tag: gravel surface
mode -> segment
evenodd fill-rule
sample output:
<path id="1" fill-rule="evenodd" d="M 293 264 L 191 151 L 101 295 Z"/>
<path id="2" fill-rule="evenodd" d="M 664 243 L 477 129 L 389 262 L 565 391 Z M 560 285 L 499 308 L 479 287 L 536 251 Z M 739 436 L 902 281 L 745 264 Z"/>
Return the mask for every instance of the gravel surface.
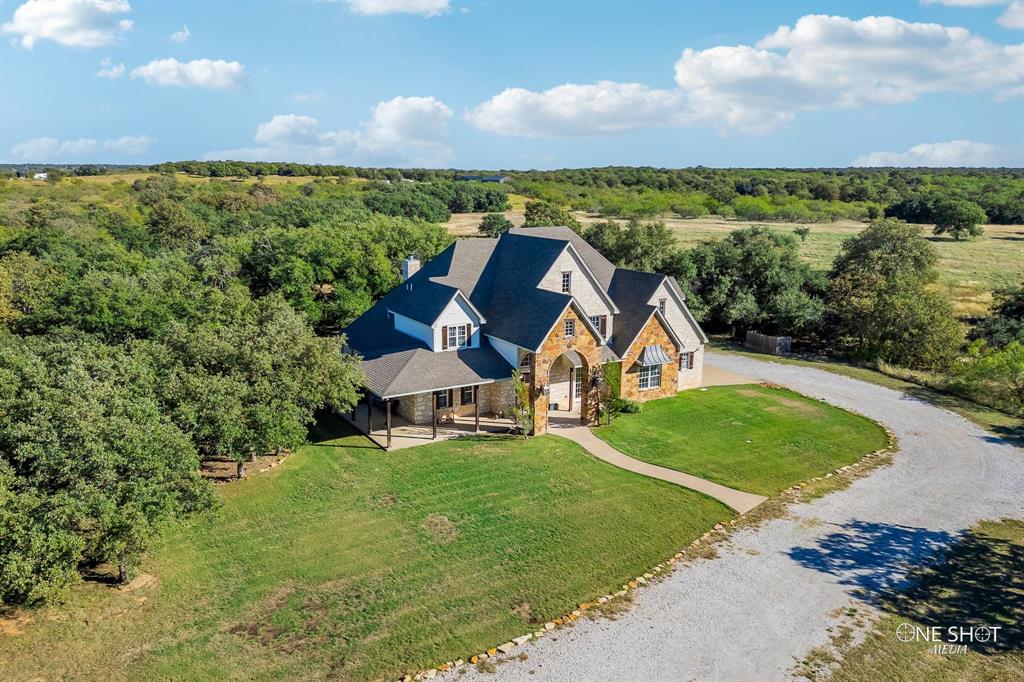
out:
<path id="1" fill-rule="evenodd" d="M 907 568 L 947 546 L 959 533 L 981 520 L 1007 517 L 1024 518 L 1024 452 L 954 414 L 889 389 L 813 369 L 754 360 L 738 356 L 707 353 L 707 365 L 777 383 L 881 421 L 895 432 L 902 445 L 891 466 L 880 468 L 844 490 L 792 508 L 791 518 L 769 521 L 757 529 L 738 532 L 718 558 L 679 568 L 662 583 L 637 591 L 633 607 L 616 621 L 586 621 L 515 649 L 512 655 L 527 652 L 529 660 L 503 662 L 494 674 L 474 670 L 458 679 L 591 681 L 654 680 L 770 680 L 783 678 L 811 649 L 829 642 L 828 627 L 837 623 L 829 613 L 852 603 L 864 606 L 868 594 L 900 582 Z"/>

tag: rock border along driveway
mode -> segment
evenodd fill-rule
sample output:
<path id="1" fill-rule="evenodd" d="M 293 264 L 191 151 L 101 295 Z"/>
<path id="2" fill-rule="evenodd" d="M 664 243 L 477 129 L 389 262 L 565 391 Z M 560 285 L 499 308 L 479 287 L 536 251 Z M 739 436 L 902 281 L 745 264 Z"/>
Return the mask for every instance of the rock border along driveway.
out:
<path id="1" fill-rule="evenodd" d="M 890 466 L 879 468 L 842 490 L 807 503 L 792 504 L 789 516 L 733 533 L 728 545 L 719 544 L 720 557 L 679 567 L 661 582 L 636 592 L 633 606 L 617 620 L 584 621 L 527 645 L 528 661 L 510 661 L 491 673 L 470 672 L 458 679 L 543 681 L 700 680 L 781 680 L 812 648 L 829 643 L 828 627 L 837 623 L 831 614 L 850 604 L 870 613 L 873 609 L 871 595 L 900 583 L 908 567 L 922 562 L 951 544 L 961 532 L 983 519 L 1024 518 L 1024 452 L 959 416 L 892 390 L 814 369 L 709 352 L 707 364 L 781 384 L 882 422 L 896 433 L 901 445 Z"/>
<path id="2" fill-rule="evenodd" d="M 617 467 L 643 475 L 669 482 L 703 493 L 723 503 L 741 514 L 746 513 L 769 498 L 767 497 L 730 488 L 683 472 L 641 461 L 622 453 L 598 437 L 586 426 L 575 426 L 553 425 L 551 433 L 574 441 L 596 457 Z"/>

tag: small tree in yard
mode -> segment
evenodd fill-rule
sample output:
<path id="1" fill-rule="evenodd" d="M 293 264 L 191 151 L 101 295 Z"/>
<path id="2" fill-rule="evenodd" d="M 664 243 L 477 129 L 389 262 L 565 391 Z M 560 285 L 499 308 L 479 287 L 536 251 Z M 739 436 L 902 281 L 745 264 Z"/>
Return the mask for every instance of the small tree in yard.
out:
<path id="1" fill-rule="evenodd" d="M 801 242 L 805 242 L 811 231 L 810 227 L 802 226 L 794 228 L 793 232 L 800 238 Z"/>
<path id="2" fill-rule="evenodd" d="M 489 213 L 482 220 L 479 227 L 479 231 L 489 237 L 498 237 L 513 227 L 513 223 L 503 215 L 498 213 Z"/>
<path id="3" fill-rule="evenodd" d="M 935 223 L 934 234 L 938 235 L 947 233 L 958 241 L 981 235 L 984 231 L 981 223 L 985 222 L 987 218 L 983 209 L 973 202 L 960 199 L 941 199 L 934 204 L 932 210 Z"/>
<path id="4" fill-rule="evenodd" d="M 512 373 L 512 380 L 516 401 L 512 411 L 512 417 L 516 431 L 527 437 L 533 429 L 534 417 L 534 408 L 530 396 L 530 390 L 528 385 L 524 380 L 521 372 L 516 368 Z"/>

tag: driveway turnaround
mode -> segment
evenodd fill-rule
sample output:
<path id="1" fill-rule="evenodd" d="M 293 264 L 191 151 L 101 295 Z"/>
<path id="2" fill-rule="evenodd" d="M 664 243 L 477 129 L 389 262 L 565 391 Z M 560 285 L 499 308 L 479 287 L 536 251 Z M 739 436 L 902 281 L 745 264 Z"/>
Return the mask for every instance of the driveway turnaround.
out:
<path id="1" fill-rule="evenodd" d="M 790 516 L 734 533 L 728 545 L 720 544 L 720 557 L 680 567 L 661 583 L 636 591 L 633 607 L 617 620 L 582 621 L 574 627 L 555 630 L 542 639 L 515 648 L 511 655 L 528 652 L 528 661 L 511 660 L 493 672 L 458 676 L 491 681 L 780 680 L 813 648 L 829 643 L 828 627 L 836 623 L 832 615 L 847 605 L 872 612 L 872 596 L 901 583 L 908 569 L 946 548 L 960 533 L 982 519 L 1024 518 L 1024 452 L 963 418 L 893 390 L 813 369 L 709 352 L 705 363 L 729 371 L 781 384 L 882 422 L 895 432 L 901 443 L 892 465 L 875 470 L 846 489 L 810 502 L 792 505 Z"/>
<path id="2" fill-rule="evenodd" d="M 587 427 L 577 425 L 572 427 L 556 426 L 552 429 L 552 433 L 564 437 L 577 443 L 597 458 L 623 469 L 676 484 L 705 494 L 723 503 L 742 514 L 752 509 L 767 499 L 763 496 L 734 489 L 682 472 L 638 460 L 619 451 L 598 437 Z"/>

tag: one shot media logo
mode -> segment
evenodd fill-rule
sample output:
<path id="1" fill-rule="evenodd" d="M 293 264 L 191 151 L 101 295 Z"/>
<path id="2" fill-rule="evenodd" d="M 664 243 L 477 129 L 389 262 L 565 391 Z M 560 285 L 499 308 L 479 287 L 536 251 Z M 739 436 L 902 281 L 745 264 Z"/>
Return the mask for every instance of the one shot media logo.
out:
<path id="1" fill-rule="evenodd" d="M 966 654 L 969 646 L 974 644 L 991 645 L 998 642 L 999 632 L 1002 626 L 966 626 L 962 625 L 946 626 L 921 626 L 908 623 L 903 623 L 897 627 L 895 633 L 898 640 L 905 643 L 914 642 L 925 642 L 933 644 L 928 651 L 937 654 Z"/>

